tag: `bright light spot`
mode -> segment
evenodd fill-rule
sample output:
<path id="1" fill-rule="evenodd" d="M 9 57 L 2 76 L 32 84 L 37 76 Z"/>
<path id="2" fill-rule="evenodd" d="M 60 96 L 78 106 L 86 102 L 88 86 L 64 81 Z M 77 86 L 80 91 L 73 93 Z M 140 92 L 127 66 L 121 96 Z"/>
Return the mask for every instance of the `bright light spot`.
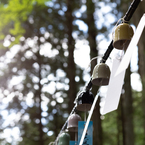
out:
<path id="1" fill-rule="evenodd" d="M 39 69 L 39 67 L 38 63 L 34 63 L 32 66 L 36 69 Z"/>
<path id="2" fill-rule="evenodd" d="M 48 82 L 48 79 L 47 78 L 43 78 L 40 82 L 42 85 Z"/>
<path id="3" fill-rule="evenodd" d="M 27 114 L 26 113 L 23 117 L 24 122 L 25 120 L 28 121 L 29 119 L 29 115 Z"/>
<path id="4" fill-rule="evenodd" d="M 59 68 L 56 72 L 57 76 L 60 77 L 65 77 L 66 75 L 64 71 L 60 69 Z"/>
<path id="5" fill-rule="evenodd" d="M 102 56 L 105 52 L 107 47 L 108 47 L 109 44 L 108 44 L 107 40 L 103 39 L 102 42 L 101 40 L 98 46 L 99 46 L 99 56 Z M 102 57 L 100 57 L 100 58 L 101 58 Z"/>
<path id="6" fill-rule="evenodd" d="M 53 131 L 49 131 L 47 134 L 49 135 L 47 136 L 52 136 L 53 135 Z"/>
<path id="7" fill-rule="evenodd" d="M 110 12 L 112 8 L 110 6 L 106 5 L 104 4 L 106 3 L 100 3 L 102 4 L 101 9 L 102 12 L 107 14 L 108 13 Z"/>
<path id="8" fill-rule="evenodd" d="M 33 40 L 29 38 L 28 37 L 27 42 L 28 46 L 33 47 L 34 45 L 34 40 Z"/>
<path id="9" fill-rule="evenodd" d="M 11 43 L 9 40 L 5 40 L 3 44 L 4 47 L 8 47 Z"/>
<path id="10" fill-rule="evenodd" d="M 20 39 L 20 41 L 24 41 L 25 39 L 26 38 L 22 36 Z"/>
<path id="11" fill-rule="evenodd" d="M 12 141 L 11 134 L 11 129 L 8 128 L 3 131 L 5 139 L 6 137 L 7 139 L 7 141 L 10 142 Z"/>
<path id="12" fill-rule="evenodd" d="M 50 101 L 51 100 L 47 97 L 43 95 L 41 95 L 43 102 L 41 103 L 45 105 L 41 105 L 43 106 L 47 106 L 47 105 Z M 43 107 L 43 111 L 47 111 L 48 109 L 49 108 L 45 107 L 45 110 Z"/>
<path id="13" fill-rule="evenodd" d="M 63 42 L 62 45 L 63 49 L 67 49 L 68 48 L 67 44 Z"/>
<path id="14" fill-rule="evenodd" d="M 74 52 L 75 63 L 81 67 L 82 68 L 87 68 L 89 64 L 90 60 L 90 49 L 88 45 L 87 45 L 85 41 L 80 41 L 78 40 L 75 46 L 76 48 Z"/>
<path id="15" fill-rule="evenodd" d="M 30 59 L 33 55 L 32 51 L 28 51 L 24 54 L 25 56 L 25 57 L 29 59 L 29 57 Z"/>
<path id="16" fill-rule="evenodd" d="M 46 5 L 52 7 L 54 6 L 54 3 L 51 1 L 47 1 L 49 2 L 45 2 Z"/>
<path id="17" fill-rule="evenodd" d="M 52 83 L 51 81 L 48 85 L 44 85 L 42 89 L 43 92 L 49 92 L 50 94 L 54 94 L 54 93 L 56 89 L 56 83 L 52 81 Z"/>
<path id="18" fill-rule="evenodd" d="M 41 104 L 42 105 L 42 109 L 43 111 L 47 111 L 48 109 L 47 104 L 48 106 L 48 103 L 43 101 Z"/>
<path id="19" fill-rule="evenodd" d="M 76 17 L 79 17 L 77 18 L 81 17 L 81 13 L 80 12 L 77 12 L 75 13 Z"/>
<path id="20" fill-rule="evenodd" d="M 11 131 L 12 136 L 16 139 L 16 140 L 20 138 L 19 137 L 20 131 L 18 127 L 14 127 Z"/>
<path id="21" fill-rule="evenodd" d="M 3 94 L 4 92 L 4 96 L 5 94 L 6 96 L 10 93 L 9 92 L 8 90 L 4 90 Z"/>
<path id="22" fill-rule="evenodd" d="M 55 95 L 56 100 L 58 103 L 62 103 L 64 100 L 61 95 L 63 94 L 61 92 L 57 92 Z"/>
<path id="23" fill-rule="evenodd" d="M 2 103 L 5 104 L 6 104 L 12 100 L 15 95 L 15 93 L 13 92 L 8 95 L 6 96 L 8 97 L 3 98 Z"/>
<path id="24" fill-rule="evenodd" d="M 51 115 L 49 115 L 48 119 L 51 121 L 55 118 Z"/>
<path id="25" fill-rule="evenodd" d="M 9 125 L 14 126 L 14 120 L 17 121 L 20 119 L 20 114 L 12 113 L 11 114 L 7 116 L 7 118 L 3 124 L 3 127 L 5 127 Z"/>
<path id="26" fill-rule="evenodd" d="M 42 116 L 45 117 L 49 116 L 48 115 L 48 113 L 46 112 L 42 112 Z"/>
<path id="27" fill-rule="evenodd" d="M 35 76 L 34 77 L 33 75 L 32 80 L 34 83 L 38 83 L 39 82 L 39 78 Z"/>
<path id="28" fill-rule="evenodd" d="M 51 106 L 55 106 L 56 104 L 55 100 L 54 102 L 53 100 L 51 103 Z"/>
<path id="29" fill-rule="evenodd" d="M 9 85 L 13 86 L 11 85 L 17 85 L 21 83 L 24 78 L 24 76 L 16 76 L 12 78 Z"/>
<path id="30" fill-rule="evenodd" d="M 39 119 L 35 119 L 35 123 L 38 124 L 40 123 L 40 120 Z"/>
<path id="31" fill-rule="evenodd" d="M 33 106 L 34 101 L 33 96 L 35 95 L 31 92 L 30 91 L 27 95 L 26 100 L 26 104 L 29 106 Z"/>
<path id="32" fill-rule="evenodd" d="M 58 103 L 63 103 L 64 99 L 61 97 L 60 97 L 56 99 Z"/>
<path id="33" fill-rule="evenodd" d="M 67 90 L 65 91 L 69 90 L 69 85 L 65 85 L 64 88 L 64 90 Z"/>
<path id="34" fill-rule="evenodd" d="M 83 78 L 86 83 L 87 82 L 88 82 L 89 79 L 90 81 L 90 74 L 88 74 L 87 71 L 85 75 L 83 75 Z"/>
<path id="35" fill-rule="evenodd" d="M 48 129 L 47 128 L 43 128 L 44 133 L 45 132 L 48 132 Z"/>
<path id="36" fill-rule="evenodd" d="M 4 110 L 1 111 L 1 115 L 2 115 L 4 119 L 7 119 L 8 113 L 8 111 Z"/>
<path id="37" fill-rule="evenodd" d="M 75 79 L 76 82 L 79 82 L 80 80 L 79 76 L 76 76 Z"/>
<path id="38" fill-rule="evenodd" d="M 68 116 L 68 113 L 64 113 L 63 116 L 65 118 L 69 117 Z"/>
<path id="39" fill-rule="evenodd" d="M 86 5 L 82 5 L 80 9 L 81 14 L 82 13 L 85 12 L 87 8 Z"/>
<path id="40" fill-rule="evenodd" d="M 63 84 L 59 82 L 56 83 L 56 87 L 59 91 L 60 90 L 64 88 L 64 84 Z"/>
<path id="41" fill-rule="evenodd" d="M 68 84 L 69 83 L 69 79 L 67 78 L 65 78 L 64 81 L 65 84 Z"/>
<path id="42" fill-rule="evenodd" d="M 133 71 L 133 72 L 138 70 L 138 48 L 137 46 L 133 52 L 131 60 L 131 71 Z"/>
<path id="43" fill-rule="evenodd" d="M 102 119 L 100 120 L 103 120 L 105 119 L 105 116 L 103 115 L 102 114 L 100 118 Z"/>
<path id="44" fill-rule="evenodd" d="M 114 23 L 115 21 L 115 16 L 114 18 L 113 14 L 109 13 L 105 15 L 107 16 L 105 18 L 108 23 L 104 24 L 109 27 L 110 25 L 110 23 Z"/>
<path id="45" fill-rule="evenodd" d="M 45 43 L 45 44 L 41 46 L 40 54 L 45 56 L 48 57 L 55 57 L 58 53 L 59 55 L 59 51 L 55 49 L 54 50 L 50 49 L 52 48 L 52 45 L 49 43 Z"/>
<path id="46" fill-rule="evenodd" d="M 40 40 L 43 44 L 45 42 L 45 38 L 44 37 L 40 37 Z"/>
<path id="47" fill-rule="evenodd" d="M 54 108 L 52 111 L 53 114 L 56 114 L 57 112 L 56 108 L 55 110 Z M 53 117 L 53 116 L 52 115 L 52 117 Z"/>
<path id="48" fill-rule="evenodd" d="M 76 20 L 75 22 L 79 27 L 79 29 L 86 32 L 87 30 L 88 32 L 88 27 L 84 22 L 80 20 Z"/>
<path id="49" fill-rule="evenodd" d="M 113 7 L 117 6 L 113 3 L 112 2 L 112 6 L 105 5 L 105 3 L 103 2 L 101 2 L 97 5 L 99 5 L 101 9 L 96 10 L 96 24 L 99 30 L 100 29 L 101 29 L 103 25 L 108 26 L 106 27 L 110 26 L 110 23 L 114 23 L 116 21 L 114 16 L 111 12 L 111 11 L 113 8 Z M 98 20 L 99 18 L 99 22 Z"/>
<path id="50" fill-rule="evenodd" d="M 44 123 L 46 125 L 48 123 L 46 119 L 44 118 L 41 119 L 43 125 Z"/>
<path id="51" fill-rule="evenodd" d="M 66 57 L 70 54 L 66 51 L 64 53 L 65 58 Z"/>
<path id="52" fill-rule="evenodd" d="M 100 89 L 100 95 L 102 96 L 106 96 L 106 93 L 108 89 L 108 86 L 101 86 Z"/>
<path id="53" fill-rule="evenodd" d="M 6 52 L 6 58 L 8 59 L 12 59 L 20 49 L 20 46 L 18 45 L 16 45 L 12 47 L 11 46 L 10 51 Z"/>
<path id="54" fill-rule="evenodd" d="M 48 39 L 50 35 L 48 32 L 45 32 L 44 36 L 46 40 L 47 39 Z"/>
<path id="55" fill-rule="evenodd" d="M 140 77 L 138 73 L 132 73 L 131 76 L 131 84 L 133 89 L 137 91 L 142 91 L 142 85 L 140 79 Z"/>

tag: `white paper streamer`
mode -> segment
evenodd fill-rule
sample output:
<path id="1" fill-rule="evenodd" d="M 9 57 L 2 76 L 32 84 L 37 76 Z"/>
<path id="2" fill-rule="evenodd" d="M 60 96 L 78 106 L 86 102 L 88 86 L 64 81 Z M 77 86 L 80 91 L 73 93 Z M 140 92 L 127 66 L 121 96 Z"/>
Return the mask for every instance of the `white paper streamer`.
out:
<path id="1" fill-rule="evenodd" d="M 114 60 L 111 75 L 110 80 L 109 82 L 107 94 L 105 99 L 105 103 L 101 111 L 101 114 L 105 114 L 117 109 L 118 107 L 120 96 L 122 88 L 124 78 L 125 74 L 125 72 L 129 64 L 134 50 L 137 45 L 142 33 L 145 26 L 145 14 L 144 14 L 141 19 L 138 25 L 135 33 L 131 41 L 123 58 L 121 61 L 121 62 L 118 60 Z"/>
<path id="2" fill-rule="evenodd" d="M 116 59 L 114 59 L 113 62 L 111 74 L 109 83 L 107 93 L 105 100 L 105 101 L 104 105 L 101 110 L 101 114 L 103 115 L 112 111 L 116 110 L 118 106 L 120 98 L 120 96 L 122 88 L 125 72 L 125 70 L 120 73 L 119 75 L 115 76 L 116 71 L 120 63 L 120 60 Z"/>
<path id="3" fill-rule="evenodd" d="M 145 13 L 140 20 L 139 24 L 138 25 L 135 33 L 130 43 L 124 56 L 117 70 L 115 75 L 117 75 L 123 71 L 126 70 L 130 62 L 131 58 L 132 55 L 134 50 L 137 45 L 143 31 L 145 24 Z"/>

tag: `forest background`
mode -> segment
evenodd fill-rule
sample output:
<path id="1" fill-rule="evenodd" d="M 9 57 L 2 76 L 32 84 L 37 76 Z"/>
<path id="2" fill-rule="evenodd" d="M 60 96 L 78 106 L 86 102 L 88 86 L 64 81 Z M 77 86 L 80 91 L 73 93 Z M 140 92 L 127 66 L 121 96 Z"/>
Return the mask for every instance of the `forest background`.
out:
<path id="1" fill-rule="evenodd" d="M 0 0 L 0 145 L 47 145 L 55 140 L 74 105 L 74 101 L 78 93 L 88 82 L 94 67 L 99 61 L 93 60 L 88 68 L 88 66 L 91 59 L 97 56 L 101 57 L 106 50 L 112 38 L 112 31 L 117 21 L 124 16 L 132 1 L 130 0 L 105 0 L 103 1 L 95 0 L 9 0 Z M 100 145 L 145 145 L 145 54 L 145 31 L 144 31 L 139 42 L 135 57 L 132 59 L 138 62 L 130 65 L 127 69 L 119 106 L 117 110 L 102 116 L 100 113 L 100 106 L 101 102 L 105 96 L 105 92 L 100 95 L 92 117 L 94 130 L 93 144 Z M 133 15 L 129 23 L 135 28 L 145 11 L 145 1 L 142 1 Z M 99 88 L 93 85 L 91 92 L 95 95 Z M 113 54 L 106 63 L 112 62 Z M 123 53 L 117 50 L 115 55 L 120 55 Z M 134 80 L 137 76 L 139 80 L 138 83 Z M 79 112 L 83 119 L 85 114 Z M 71 141 L 75 138 L 71 135 Z"/>

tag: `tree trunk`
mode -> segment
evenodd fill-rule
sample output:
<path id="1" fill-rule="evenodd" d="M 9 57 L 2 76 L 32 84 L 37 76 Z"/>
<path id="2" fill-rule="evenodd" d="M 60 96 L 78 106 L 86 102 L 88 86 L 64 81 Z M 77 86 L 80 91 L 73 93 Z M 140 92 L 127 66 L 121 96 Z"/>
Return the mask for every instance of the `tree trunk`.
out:
<path id="1" fill-rule="evenodd" d="M 68 112 L 70 113 L 72 110 L 74 106 L 74 101 L 76 97 L 77 92 L 75 78 L 76 73 L 76 69 L 74 59 L 74 48 L 75 50 L 74 43 L 75 43 L 73 37 L 72 38 L 73 26 L 73 19 L 74 19 L 72 15 L 73 9 L 72 10 L 73 4 L 72 6 L 73 1 L 71 0 L 67 0 L 66 2 L 67 6 L 66 17 L 66 27 L 67 33 L 66 31 L 68 38 L 68 54 L 69 52 L 68 57 L 68 62 L 67 75 L 69 80 L 69 84 L 68 97 L 69 98 L 68 101 Z M 70 132 L 69 132 L 71 140 L 75 140 L 75 138 L 74 133 Z"/>
<path id="2" fill-rule="evenodd" d="M 144 106 L 145 102 L 145 40 L 144 42 L 145 34 L 145 28 L 141 36 L 140 40 L 138 44 L 138 65 L 139 67 L 138 71 L 140 75 L 142 84 L 142 101 L 143 117 L 143 121 L 144 119 L 142 126 L 143 124 L 144 131 L 144 135 L 145 133 L 145 104 Z M 132 19 L 133 23 L 137 26 L 138 25 L 139 21 L 145 12 L 144 9 L 145 9 L 144 5 L 145 7 L 145 1 L 141 1 L 141 2 L 138 9 L 137 10 L 134 14 Z M 144 143 L 142 144 L 145 144 L 145 136 L 144 137 Z"/>
<path id="3" fill-rule="evenodd" d="M 123 137 L 122 130 L 122 113 L 121 115 L 122 111 L 122 97 L 121 97 L 119 105 L 117 111 L 117 117 L 116 121 L 117 119 L 116 125 L 117 123 L 117 145 L 123 145 L 123 140 L 122 137 L 123 139 L 122 135 Z"/>
<path id="4" fill-rule="evenodd" d="M 87 11 L 87 18 L 86 22 L 88 26 L 88 38 L 90 49 L 90 57 L 92 58 L 97 56 L 98 54 L 96 39 L 97 34 L 97 30 L 96 30 L 94 17 L 95 7 L 94 2 L 93 4 L 92 0 L 88 0 L 86 1 Z M 100 104 L 100 97 L 97 102 L 96 106 L 94 110 L 92 118 L 93 120 L 93 125 L 94 129 L 93 136 L 93 143 L 97 145 L 102 145 L 102 129 L 100 115 L 101 117 L 100 112 L 100 107 L 99 102 Z M 95 95 L 98 90 L 99 87 L 97 86 L 93 86 L 92 89 L 92 93 Z M 91 75 L 92 73 L 92 72 L 96 64 L 96 61 L 92 61 L 91 66 Z"/>
<path id="5" fill-rule="evenodd" d="M 69 101 L 68 106 L 69 106 L 68 110 L 70 113 L 73 107 L 74 107 L 74 103 L 73 103 L 75 99 L 77 90 L 76 89 L 75 75 L 76 69 L 74 59 L 74 40 L 72 36 L 73 28 L 73 19 L 74 19 L 72 15 L 73 10 L 72 7 L 73 6 L 72 3 L 74 1 L 70 0 L 67 0 L 67 4 L 66 19 L 66 26 L 68 38 L 68 49 L 69 53 L 68 60 L 68 68 L 67 73 L 69 80 L 69 89 L 68 93 Z"/>
<path id="6" fill-rule="evenodd" d="M 126 71 L 125 82 L 124 87 L 123 87 L 125 92 L 124 93 L 122 96 L 122 119 L 123 135 L 123 145 L 134 145 L 134 136 L 133 121 L 133 110 L 132 101 L 133 103 L 132 95 L 131 84 L 130 80 L 130 76 L 131 72 L 130 71 L 130 66 Z"/>

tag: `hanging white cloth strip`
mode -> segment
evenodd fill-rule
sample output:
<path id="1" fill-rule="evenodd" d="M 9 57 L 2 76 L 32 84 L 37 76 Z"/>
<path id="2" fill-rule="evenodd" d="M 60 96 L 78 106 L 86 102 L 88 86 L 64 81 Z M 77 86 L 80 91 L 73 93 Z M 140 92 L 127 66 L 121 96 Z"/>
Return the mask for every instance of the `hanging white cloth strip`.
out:
<path id="1" fill-rule="evenodd" d="M 142 33 L 145 26 L 145 14 L 143 14 L 142 18 L 141 18 L 136 30 L 136 31 L 130 43 L 124 56 L 117 70 L 115 75 L 117 75 L 123 71 L 126 70 L 129 64 L 134 50 L 137 45 Z"/>
<path id="2" fill-rule="evenodd" d="M 85 127 L 80 141 L 79 145 L 82 145 L 87 131 L 90 120 L 95 107 L 99 94 L 100 93 L 98 93 L 95 98 L 92 105 L 91 109 L 88 116 L 87 121 L 85 125 Z"/>
<path id="3" fill-rule="evenodd" d="M 124 56 L 121 61 L 120 63 L 120 60 L 114 60 L 111 75 L 110 80 L 109 82 L 107 94 L 105 99 L 105 103 L 101 110 L 101 114 L 105 114 L 115 110 L 118 108 L 118 104 L 120 99 L 120 96 L 122 88 L 125 72 L 130 62 L 131 58 L 132 55 L 134 50 L 138 43 L 139 39 L 140 38 L 142 33 L 145 26 L 145 14 L 144 14 L 141 19 L 138 25 L 135 33 L 130 43 Z"/>
<path id="4" fill-rule="evenodd" d="M 116 110 L 118 107 L 119 102 L 120 98 L 120 96 L 124 80 L 125 72 L 125 70 L 120 73 L 119 75 L 115 76 L 116 71 L 120 63 L 120 60 L 119 59 L 115 59 L 114 58 L 113 63 L 110 79 L 107 92 L 106 97 L 104 101 L 104 106 L 102 106 L 101 110 L 101 114 L 103 115 L 112 111 Z"/>

